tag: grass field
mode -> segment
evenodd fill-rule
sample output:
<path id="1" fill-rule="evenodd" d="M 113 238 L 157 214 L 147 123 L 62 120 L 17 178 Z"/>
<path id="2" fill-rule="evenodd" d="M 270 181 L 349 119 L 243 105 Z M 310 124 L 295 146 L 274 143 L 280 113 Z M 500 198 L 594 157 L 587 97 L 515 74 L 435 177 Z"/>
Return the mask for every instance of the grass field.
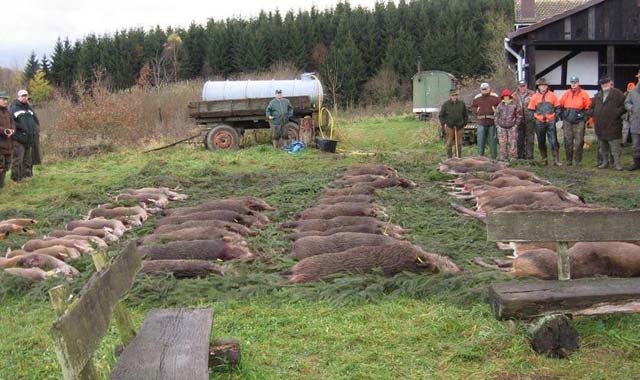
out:
<path id="1" fill-rule="evenodd" d="M 139 277 L 127 301 L 139 326 L 147 310 L 155 307 L 210 306 L 215 310 L 214 337 L 238 337 L 245 351 L 241 368 L 234 372 L 211 374 L 211 379 L 482 379 L 510 380 L 591 379 L 640 379 L 640 315 L 578 318 L 574 324 L 583 338 L 582 349 L 568 360 L 552 360 L 533 354 L 526 341 L 527 325 L 496 322 L 484 300 L 488 283 L 510 279 L 505 275 L 473 266 L 469 261 L 476 256 L 498 256 L 504 254 L 485 241 L 485 230 L 478 222 L 459 216 L 450 209 L 448 195 L 437 183 L 448 178 L 436 170 L 444 150 L 441 144 L 433 141 L 436 134 L 427 124 L 401 117 L 369 119 L 341 126 L 339 149 L 356 152 L 332 155 L 307 150 L 295 156 L 260 145 L 233 152 L 207 152 L 200 148 L 179 147 L 153 153 L 116 153 L 73 161 L 63 161 L 39 167 L 33 179 L 1 190 L 0 219 L 22 215 L 39 219 L 38 235 L 87 213 L 90 207 L 109 201 L 121 188 L 145 186 L 178 186 L 192 197 L 187 203 L 234 195 L 260 196 L 278 208 L 270 214 L 274 223 L 248 242 L 260 258 L 253 263 L 229 263 L 227 276 L 195 280 Z M 403 274 L 388 278 L 379 275 L 339 276 L 324 282 L 293 286 L 285 283 L 277 273 L 293 265 L 286 256 L 289 246 L 277 224 L 291 219 L 292 215 L 313 204 L 323 186 L 352 163 L 372 161 L 388 163 L 420 185 L 415 190 L 391 189 L 378 194 L 393 222 L 411 229 L 410 240 L 428 250 L 448 255 L 467 269 L 463 276 Z M 0 379 L 61 379 L 48 330 L 55 317 L 45 292 L 60 281 L 54 280 L 32 285 L 0 273 Z M 584 169 L 518 164 L 593 202 L 624 208 L 640 208 L 640 177 L 634 173 L 595 169 L 595 153 L 591 150 L 586 152 Z M 97 355 L 98 366 L 105 374 L 114 362 L 115 331 L 111 331 Z M 90 258 L 83 258 L 75 264 L 84 274 L 70 285 L 77 292 L 91 274 Z M 21 245 L 28 237 L 14 236 L 0 243 L 0 250 Z M 150 232 L 154 220 L 128 234 L 132 239 Z M 110 248 L 109 253 L 115 256 L 125 242 Z M 465 155 L 473 154 L 472 148 L 465 148 Z M 627 150 L 624 164 L 631 164 Z"/>

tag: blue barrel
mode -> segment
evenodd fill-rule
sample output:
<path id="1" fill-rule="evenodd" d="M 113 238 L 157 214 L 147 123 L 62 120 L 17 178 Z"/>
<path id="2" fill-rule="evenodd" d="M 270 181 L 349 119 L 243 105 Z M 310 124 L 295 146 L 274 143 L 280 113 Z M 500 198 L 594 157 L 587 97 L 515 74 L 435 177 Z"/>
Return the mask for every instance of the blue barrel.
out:
<path id="1" fill-rule="evenodd" d="M 203 87 L 202 96 L 202 101 L 238 100 L 247 99 L 270 98 L 275 96 L 275 91 L 281 89 L 284 97 L 298 97 L 303 96 L 308 97 L 313 105 L 316 106 L 321 102 L 324 94 L 321 82 L 310 75 L 303 75 L 301 80 L 283 80 L 229 81 L 207 81 Z"/>

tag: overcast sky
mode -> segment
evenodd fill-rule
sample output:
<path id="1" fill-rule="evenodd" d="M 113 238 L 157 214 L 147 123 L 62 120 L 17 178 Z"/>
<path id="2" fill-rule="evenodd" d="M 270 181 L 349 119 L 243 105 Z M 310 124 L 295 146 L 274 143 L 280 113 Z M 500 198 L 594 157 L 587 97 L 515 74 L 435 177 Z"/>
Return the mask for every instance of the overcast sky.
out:
<path id="1" fill-rule="evenodd" d="M 164 26 L 188 26 L 191 22 L 204 23 L 208 18 L 221 19 L 234 16 L 249 17 L 256 16 L 260 9 L 271 10 L 279 9 L 283 13 L 291 9 L 309 9 L 314 5 L 321 10 L 337 4 L 339 0 L 287 0 L 269 1 L 247 0 L 184 0 L 180 1 L 120 0 L 85 1 L 79 0 L 32 0 L 4 4 L 5 11 L 0 26 L 0 66 L 22 68 L 31 51 L 35 51 L 39 58 L 44 54 L 49 55 L 57 38 L 68 36 L 72 41 L 91 33 L 101 34 L 113 32 L 120 29 L 140 26 L 147 28 L 157 25 Z M 377 0 L 352 0 L 348 2 L 353 6 L 361 5 L 372 7 Z M 7 11 L 15 6 L 12 11 Z"/>

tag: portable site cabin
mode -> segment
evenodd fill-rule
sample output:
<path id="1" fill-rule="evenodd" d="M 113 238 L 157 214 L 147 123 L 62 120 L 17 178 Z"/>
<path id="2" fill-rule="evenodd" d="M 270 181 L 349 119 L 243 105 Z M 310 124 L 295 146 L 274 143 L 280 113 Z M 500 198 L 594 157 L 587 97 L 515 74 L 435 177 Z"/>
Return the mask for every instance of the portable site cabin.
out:
<path id="1" fill-rule="evenodd" d="M 456 78 L 451 74 L 441 71 L 420 71 L 412 77 L 413 83 L 413 112 L 423 119 L 429 118 L 430 114 L 439 112 L 440 106 L 448 99 L 450 90 L 456 87 Z"/>
<path id="2" fill-rule="evenodd" d="M 518 69 L 518 78 L 526 80 L 531 88 L 535 88 L 536 79 L 545 77 L 553 90 L 560 94 L 569 87 L 569 79 L 574 75 L 580 78 L 581 86 L 593 94 L 598 90 L 598 79 L 607 74 L 612 79 L 616 87 L 624 91 L 628 82 L 636 81 L 635 75 L 640 64 L 640 0 L 515 0 L 516 22 L 515 31 L 508 34 L 505 40 L 505 48 Z"/>

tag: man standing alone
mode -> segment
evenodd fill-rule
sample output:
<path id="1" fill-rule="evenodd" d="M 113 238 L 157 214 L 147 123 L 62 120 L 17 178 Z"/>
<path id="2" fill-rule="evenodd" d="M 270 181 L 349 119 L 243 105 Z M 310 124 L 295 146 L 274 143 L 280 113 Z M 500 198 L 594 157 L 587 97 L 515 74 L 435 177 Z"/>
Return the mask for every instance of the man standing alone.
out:
<path id="1" fill-rule="evenodd" d="M 529 104 L 528 109 L 534 113 L 534 117 L 536 121 L 536 131 L 539 150 L 543 160 L 544 165 L 548 165 L 547 150 L 547 140 L 551 148 L 555 166 L 561 166 L 559 159 L 559 146 L 557 141 L 556 126 L 555 128 L 556 118 L 556 111 L 559 106 L 559 101 L 553 92 L 549 90 L 547 82 L 545 78 L 541 78 L 538 82 L 538 91 L 533 95 Z"/>
<path id="2" fill-rule="evenodd" d="M 467 108 L 464 102 L 458 99 L 458 91 L 454 89 L 450 91 L 450 99 L 443 104 L 439 113 L 440 124 L 445 128 L 446 144 L 446 152 L 447 158 L 452 158 L 452 148 L 455 143 L 456 149 L 456 157 L 461 158 L 463 134 L 464 128 L 468 122 L 468 113 Z"/>
<path id="3" fill-rule="evenodd" d="M 634 166 L 629 170 L 640 170 L 640 85 L 636 85 L 634 89 L 630 91 L 626 98 L 625 107 L 629 114 L 629 119 L 630 131 L 632 139 L 633 149 L 633 154 Z M 640 81 L 640 67 L 636 76 Z"/>
<path id="4" fill-rule="evenodd" d="M 266 115 L 270 125 L 272 136 L 272 141 L 274 148 L 281 148 L 288 143 L 288 132 L 287 125 L 290 119 L 293 115 L 293 108 L 289 100 L 283 97 L 282 90 L 279 89 L 275 91 L 276 97 L 270 102 L 266 109 Z"/>
<path id="5" fill-rule="evenodd" d="M 472 112 L 476 115 L 477 121 L 477 147 L 479 156 L 484 156 L 485 144 L 489 144 L 490 154 L 492 159 L 496 159 L 498 151 L 497 131 L 495 124 L 495 110 L 500 102 L 498 95 L 492 92 L 488 83 L 482 83 L 480 87 L 481 93 L 476 96 L 473 101 L 471 107 Z"/>
<path id="6" fill-rule="evenodd" d="M 578 77 L 574 76 L 570 78 L 571 88 L 563 94 L 560 100 L 560 106 L 561 108 L 560 117 L 563 123 L 562 126 L 564 134 L 564 139 L 566 158 L 566 164 L 570 166 L 573 164 L 574 156 L 575 151 L 575 163 L 577 167 L 581 165 L 584 142 L 585 129 L 585 125 L 587 114 L 591 107 L 591 100 L 589 94 L 580 87 Z"/>
<path id="7" fill-rule="evenodd" d="M 8 95 L 5 91 L 0 91 L 0 188 L 4 187 L 4 183 L 6 172 L 8 171 L 11 164 L 11 159 L 13 147 L 12 136 L 15 131 L 15 124 L 12 116 L 8 109 L 9 99 Z"/>
<path id="8" fill-rule="evenodd" d="M 621 158 L 622 116 L 625 111 L 625 98 L 623 93 L 619 90 L 613 87 L 612 79 L 605 77 L 600 80 L 601 90 L 594 96 L 592 107 L 595 124 L 595 131 L 599 142 L 599 146 L 602 162 L 598 167 L 600 169 L 608 168 L 610 164 L 609 160 L 610 154 L 613 155 L 614 165 L 616 170 L 622 170 Z"/>
<path id="9" fill-rule="evenodd" d="M 10 106 L 10 112 L 13 116 L 16 127 L 16 132 L 13 138 L 14 142 L 13 147 L 13 154 L 11 171 L 12 171 L 11 177 L 13 181 L 18 182 L 25 178 L 33 176 L 34 152 L 34 148 L 35 142 L 39 128 L 39 121 L 28 101 L 28 93 L 25 89 L 18 92 L 18 99 Z"/>

